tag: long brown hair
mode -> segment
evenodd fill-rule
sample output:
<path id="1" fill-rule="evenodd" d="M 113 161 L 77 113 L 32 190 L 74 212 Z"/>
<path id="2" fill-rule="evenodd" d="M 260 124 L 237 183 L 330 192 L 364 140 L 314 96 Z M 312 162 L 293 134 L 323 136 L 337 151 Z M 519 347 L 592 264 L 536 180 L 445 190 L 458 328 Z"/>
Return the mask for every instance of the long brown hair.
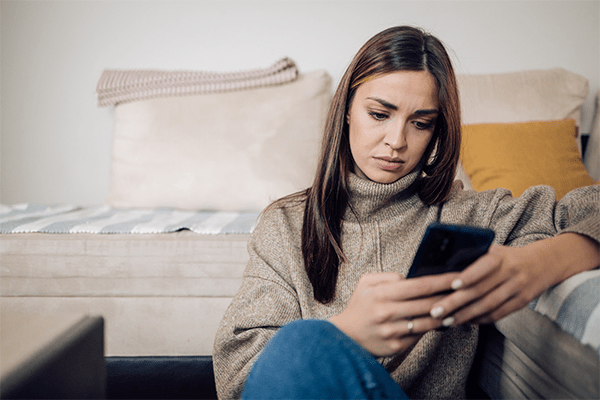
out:
<path id="1" fill-rule="evenodd" d="M 302 250 L 306 272 L 312 284 L 315 299 L 324 304 L 331 302 L 334 298 L 339 266 L 346 261 L 341 242 L 342 219 L 348 206 L 349 197 L 348 178 L 354 167 L 349 141 L 349 129 L 346 117 L 356 91 L 360 84 L 370 77 L 398 71 L 428 71 L 434 76 L 437 86 L 439 99 L 439 113 L 432 138 L 421 160 L 423 174 L 415 183 L 416 189 L 425 206 L 443 202 L 449 196 L 458 161 L 460 145 L 460 107 L 456 79 L 450 59 L 443 45 L 438 39 L 418 28 L 402 26 L 390 28 L 376 35 L 364 44 L 350 64 L 342 78 L 332 100 L 325 126 L 320 158 L 314 182 L 308 190 L 300 195 L 305 196 L 305 209 L 302 232 Z"/>

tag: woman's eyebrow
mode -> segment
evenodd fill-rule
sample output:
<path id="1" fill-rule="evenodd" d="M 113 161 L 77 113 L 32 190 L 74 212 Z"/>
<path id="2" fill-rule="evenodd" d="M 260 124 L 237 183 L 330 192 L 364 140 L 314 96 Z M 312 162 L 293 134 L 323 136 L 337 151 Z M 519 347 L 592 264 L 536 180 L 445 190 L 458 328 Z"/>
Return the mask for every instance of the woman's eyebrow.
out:
<path id="1" fill-rule="evenodd" d="M 392 104 L 387 101 L 380 98 L 374 97 L 367 97 L 367 98 L 378 102 L 385 107 L 394 110 L 398 110 L 398 107 L 393 104 Z"/>
<path id="2" fill-rule="evenodd" d="M 372 100 L 376 101 L 385 107 L 394 110 L 398 110 L 397 106 L 387 101 L 380 98 L 374 97 L 368 97 L 366 98 Z M 416 115 L 424 115 L 439 114 L 439 110 L 435 109 L 425 109 L 421 110 L 417 110 L 413 113 Z"/>
<path id="3" fill-rule="evenodd" d="M 414 114 L 419 115 L 426 115 L 435 114 L 439 114 L 439 110 L 435 109 L 427 109 L 423 110 L 416 110 L 414 113 Z"/>

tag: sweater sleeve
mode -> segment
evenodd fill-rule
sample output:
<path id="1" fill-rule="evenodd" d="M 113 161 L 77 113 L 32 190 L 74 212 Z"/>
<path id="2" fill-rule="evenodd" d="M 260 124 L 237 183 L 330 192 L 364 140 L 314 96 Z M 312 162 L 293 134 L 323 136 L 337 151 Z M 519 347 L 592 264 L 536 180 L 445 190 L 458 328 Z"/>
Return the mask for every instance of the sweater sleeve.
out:
<path id="1" fill-rule="evenodd" d="M 559 233 L 572 232 L 588 236 L 598 242 L 600 242 L 600 184 L 595 185 L 582 188 L 569 192 L 558 204 L 556 208 L 556 217 L 555 221 Z"/>
<path id="2" fill-rule="evenodd" d="M 490 227 L 496 231 L 498 243 L 514 246 L 522 246 L 533 241 L 551 237 L 561 233 L 572 232 L 581 234 L 600 242 L 600 184 L 576 189 L 570 192 L 557 202 L 554 190 L 547 186 L 536 186 L 527 190 L 518 198 L 513 198 L 508 191 L 500 190 L 496 191 L 492 203 L 493 211 L 490 215 Z"/>
<path id="3" fill-rule="evenodd" d="M 219 398 L 224 399 L 239 398 L 250 370 L 260 352 L 281 326 L 301 318 L 300 309 L 297 296 L 289 278 L 290 246 L 289 239 L 285 225 L 278 210 L 273 210 L 262 216 L 248 243 L 250 259 L 245 270 L 241 288 L 231 302 L 219 326 L 214 343 L 213 358 L 216 385 Z"/>

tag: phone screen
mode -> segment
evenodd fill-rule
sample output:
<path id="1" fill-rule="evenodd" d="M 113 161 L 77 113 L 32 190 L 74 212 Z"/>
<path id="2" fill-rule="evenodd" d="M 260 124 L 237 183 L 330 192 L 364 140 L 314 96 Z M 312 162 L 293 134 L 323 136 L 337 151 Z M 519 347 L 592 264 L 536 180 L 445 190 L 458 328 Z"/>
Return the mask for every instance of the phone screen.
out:
<path id="1" fill-rule="evenodd" d="M 418 249 L 408 274 L 407 278 L 458 271 L 462 270 L 486 253 L 493 240 L 495 235 L 493 230 L 465 225 L 461 225 L 434 223 L 429 226 Z"/>

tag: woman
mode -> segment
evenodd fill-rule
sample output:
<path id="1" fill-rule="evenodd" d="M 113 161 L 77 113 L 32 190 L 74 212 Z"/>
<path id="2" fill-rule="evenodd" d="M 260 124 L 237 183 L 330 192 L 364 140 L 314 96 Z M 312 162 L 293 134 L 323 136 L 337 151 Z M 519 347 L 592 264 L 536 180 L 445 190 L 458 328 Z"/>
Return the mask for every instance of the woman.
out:
<path id="1" fill-rule="evenodd" d="M 464 398 L 466 380 L 475 352 L 479 323 L 493 322 L 520 308 L 553 285 L 577 273 L 600 265 L 599 186 L 574 190 L 557 203 L 552 188 L 534 187 L 516 199 L 503 189 L 484 192 L 465 191 L 454 180 L 460 145 L 460 108 L 455 77 L 449 58 L 440 40 L 412 27 L 395 27 L 374 36 L 359 51 L 345 73 L 334 96 L 326 124 L 321 157 L 315 180 L 310 189 L 276 202 L 265 210 L 248 244 L 250 258 L 241 288 L 223 319 L 215 340 L 214 363 L 218 393 L 221 398 L 252 397 L 328 398 L 429 397 Z M 496 233 L 495 246 L 463 272 L 404 280 L 426 226 L 437 221 L 491 227 Z"/>

